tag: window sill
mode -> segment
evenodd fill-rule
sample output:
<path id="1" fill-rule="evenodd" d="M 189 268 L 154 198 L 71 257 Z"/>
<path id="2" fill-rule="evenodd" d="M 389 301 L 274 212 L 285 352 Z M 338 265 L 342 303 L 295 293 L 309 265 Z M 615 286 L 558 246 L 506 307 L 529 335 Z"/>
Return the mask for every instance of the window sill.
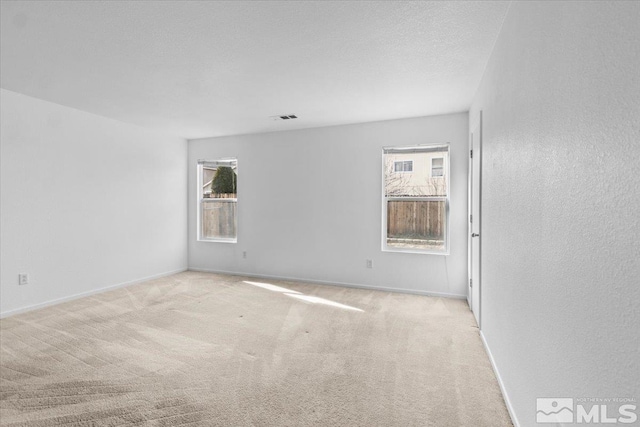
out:
<path id="1" fill-rule="evenodd" d="M 402 253 L 416 254 L 427 255 L 443 255 L 447 256 L 451 254 L 448 250 L 444 251 L 424 250 L 408 248 L 395 248 L 383 247 L 381 252 Z"/>
<path id="2" fill-rule="evenodd" d="M 237 243 L 237 238 L 235 239 L 206 239 L 198 238 L 197 240 L 198 242 L 217 243 Z"/>

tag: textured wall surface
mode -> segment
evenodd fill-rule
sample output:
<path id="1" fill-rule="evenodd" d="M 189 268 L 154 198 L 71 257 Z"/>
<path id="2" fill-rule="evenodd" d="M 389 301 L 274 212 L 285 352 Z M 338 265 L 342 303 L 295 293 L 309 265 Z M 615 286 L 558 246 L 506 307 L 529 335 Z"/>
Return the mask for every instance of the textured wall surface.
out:
<path id="1" fill-rule="evenodd" d="M 305 279 L 462 296 L 466 296 L 467 258 L 467 113 L 304 130 L 196 140 L 189 141 L 189 267 L 194 268 Z M 382 147 L 451 142 L 451 242 L 450 256 L 381 252 L 382 168 Z M 234 156 L 238 157 L 238 244 L 196 242 L 196 160 Z M 373 259 L 373 269 L 366 269 L 366 259 Z M 242 251 L 247 251 L 247 259 L 242 258 Z"/>
<path id="2" fill-rule="evenodd" d="M 541 3 L 519 2 L 512 4 L 469 115 L 473 122 L 481 109 L 484 117 L 482 259 L 482 327 L 519 423 L 524 426 L 535 424 L 535 397 L 640 397 L 639 337 L 640 231 L 640 49 L 640 3 L 627 2 Z"/>
<path id="3" fill-rule="evenodd" d="M 1 314 L 115 285 L 186 268 L 186 167 L 187 145 L 184 140 L 147 131 L 140 128 L 8 91 L 1 90 L 1 265 L 0 310 Z M 30 274 L 30 285 L 18 286 L 18 273 Z"/>

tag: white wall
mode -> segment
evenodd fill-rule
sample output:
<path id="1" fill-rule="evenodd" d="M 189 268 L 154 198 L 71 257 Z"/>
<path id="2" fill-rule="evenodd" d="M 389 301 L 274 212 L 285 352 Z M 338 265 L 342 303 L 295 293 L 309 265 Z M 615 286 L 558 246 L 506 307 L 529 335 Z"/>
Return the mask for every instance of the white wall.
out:
<path id="1" fill-rule="evenodd" d="M 466 113 L 450 115 L 283 132 L 193 140 L 189 141 L 189 268 L 211 270 L 369 286 L 425 293 L 437 293 L 461 296 L 466 294 L 467 266 L 467 145 L 468 117 Z M 381 252 L 381 213 L 382 147 L 451 142 L 451 252 L 450 256 Z M 196 241 L 196 164 L 198 159 L 211 159 L 231 156 L 238 157 L 239 225 L 237 244 L 202 242 Z M 373 269 L 366 269 L 366 259 L 373 259 Z M 242 259 L 242 251 L 247 251 L 247 259 Z"/>
<path id="2" fill-rule="evenodd" d="M 155 134 L 137 127 L 8 91 L 1 90 L 1 266 L 0 311 L 2 315 L 100 289 L 186 268 L 187 178 L 187 144 L 183 139 Z M 18 273 L 29 273 L 31 284 L 18 286 Z"/>
<path id="3" fill-rule="evenodd" d="M 535 425 L 536 397 L 640 397 L 639 336 L 640 314 L 640 50 L 640 3 L 626 2 L 513 2 L 469 114 L 473 122 L 481 109 L 484 117 L 482 252 L 482 329 L 518 421 L 524 426 Z"/>

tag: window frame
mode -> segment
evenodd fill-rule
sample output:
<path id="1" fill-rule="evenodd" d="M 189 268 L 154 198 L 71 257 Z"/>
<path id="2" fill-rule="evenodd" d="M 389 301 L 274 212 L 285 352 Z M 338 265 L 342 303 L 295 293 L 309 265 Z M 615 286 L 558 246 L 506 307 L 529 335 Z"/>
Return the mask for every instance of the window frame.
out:
<path id="1" fill-rule="evenodd" d="M 439 178 L 445 176 L 445 161 L 444 157 L 432 157 L 431 159 L 430 172 L 430 176 L 435 178 Z M 435 175 L 433 174 L 434 166 L 433 167 L 434 160 L 442 160 L 442 167 L 436 169 L 442 169 L 442 175 Z"/>
<path id="2" fill-rule="evenodd" d="M 394 173 L 413 173 L 413 160 L 402 160 L 400 161 L 394 161 Z M 398 163 L 402 164 L 402 170 L 398 171 L 397 169 L 396 171 L 396 164 L 400 164 Z M 411 170 L 405 170 L 405 166 L 406 164 L 410 164 L 411 166 Z"/>
<path id="3" fill-rule="evenodd" d="M 447 143 L 435 143 L 405 146 L 388 146 L 382 147 L 381 164 L 382 177 L 381 182 L 381 200 L 382 210 L 381 233 L 381 252 L 407 253 L 429 255 L 450 255 L 450 206 L 451 190 L 450 183 L 451 145 L 448 141 Z M 439 147 L 446 148 L 448 155 L 449 161 L 443 160 L 443 173 L 445 180 L 447 191 L 447 196 L 415 197 L 402 197 L 386 196 L 386 187 L 385 156 L 389 150 L 400 152 L 405 151 L 409 152 L 415 150 L 428 150 L 437 148 Z M 387 203 L 391 200 L 416 201 L 445 201 L 445 207 L 444 249 L 440 250 L 426 249 L 389 247 L 387 244 L 387 218 L 388 210 Z"/>
<path id="4" fill-rule="evenodd" d="M 201 159 L 197 161 L 197 191 L 196 195 L 197 229 L 197 241 L 200 242 L 227 243 L 238 243 L 238 228 L 239 209 L 238 194 L 236 190 L 236 198 L 204 198 L 203 195 L 203 171 L 205 164 L 217 162 L 228 162 L 235 161 L 236 171 L 238 168 L 238 157 L 221 157 L 210 160 Z M 207 238 L 202 235 L 202 220 L 203 204 L 211 202 L 232 202 L 236 203 L 236 238 L 230 238 L 218 237 L 216 238 Z"/>

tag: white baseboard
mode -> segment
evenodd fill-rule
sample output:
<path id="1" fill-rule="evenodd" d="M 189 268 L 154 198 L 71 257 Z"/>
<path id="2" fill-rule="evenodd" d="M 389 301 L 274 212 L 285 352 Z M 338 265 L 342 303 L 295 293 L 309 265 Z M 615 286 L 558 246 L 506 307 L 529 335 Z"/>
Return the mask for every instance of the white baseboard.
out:
<path id="1" fill-rule="evenodd" d="M 459 299 L 467 299 L 466 295 L 451 294 L 418 290 L 407 289 L 375 286 L 332 281 L 328 281 L 293 277 L 266 275 L 251 273 L 238 272 L 219 270 L 195 268 L 191 267 L 187 270 L 191 271 L 213 273 L 255 278 L 277 280 L 303 282 L 322 285 L 338 286 L 354 288 L 403 293 L 420 295 L 441 297 Z"/>
<path id="2" fill-rule="evenodd" d="M 64 297 L 51 300 L 45 302 L 27 306 L 16 309 L 0 312 L 0 318 L 4 318 L 10 316 L 50 306 L 69 301 L 119 288 L 125 287 L 146 281 L 168 276 L 186 271 L 188 268 L 183 268 L 145 277 L 100 288 L 87 291 Z"/>
<path id="3" fill-rule="evenodd" d="M 513 407 L 510 400 L 498 369 L 490 349 L 484 335 L 482 331 L 480 331 L 480 336 L 485 349 L 488 355 L 491 364 L 495 374 L 503 396 L 506 405 L 514 427 L 520 427 L 520 423 L 519 423 Z"/>

